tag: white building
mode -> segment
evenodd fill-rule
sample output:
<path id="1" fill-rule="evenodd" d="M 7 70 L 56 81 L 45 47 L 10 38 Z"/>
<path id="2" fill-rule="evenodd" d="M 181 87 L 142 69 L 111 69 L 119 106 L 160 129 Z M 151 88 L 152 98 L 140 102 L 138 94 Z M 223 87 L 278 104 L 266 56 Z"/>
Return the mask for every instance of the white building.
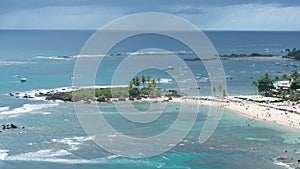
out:
<path id="1" fill-rule="evenodd" d="M 275 84 L 273 84 L 276 89 L 289 89 L 291 85 L 291 82 L 287 80 L 288 81 L 277 81 L 273 83 Z"/>

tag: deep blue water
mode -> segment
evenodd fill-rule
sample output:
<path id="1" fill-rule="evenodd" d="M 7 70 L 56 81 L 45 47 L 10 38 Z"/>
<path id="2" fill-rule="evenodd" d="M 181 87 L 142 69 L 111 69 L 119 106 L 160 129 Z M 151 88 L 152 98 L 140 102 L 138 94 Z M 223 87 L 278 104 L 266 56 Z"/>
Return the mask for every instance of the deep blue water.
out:
<path id="1" fill-rule="evenodd" d="M 276 163 L 275 158 L 280 156 L 291 157 L 294 164 L 300 158 L 298 133 L 271 124 L 252 121 L 231 112 L 225 113 L 216 131 L 210 139 L 202 145 L 197 142 L 198 136 L 207 115 L 208 107 L 201 107 L 195 125 L 187 137 L 173 149 L 158 156 L 142 159 L 134 159 L 119 157 L 109 153 L 94 144 L 84 132 L 79 123 L 71 103 L 56 103 L 14 98 L 7 94 L 11 92 L 22 92 L 30 90 L 68 86 L 72 84 L 70 77 L 73 73 L 74 65 L 77 59 L 72 56 L 78 55 L 86 40 L 92 35 L 95 31 L 24 31 L 20 30 L 14 31 L 0 30 L 0 109 L 0 116 L 1 124 L 10 123 L 25 126 L 24 130 L 3 131 L 0 135 L 0 157 L 7 152 L 7 157 L 0 161 L 0 168 L 16 169 L 21 168 L 51 168 L 55 167 L 64 169 L 83 168 L 87 169 L 104 168 L 195 168 L 212 169 L 223 168 L 227 169 L 238 168 L 288 168 Z M 282 55 L 280 51 L 286 48 L 300 48 L 300 32 L 250 32 L 228 31 L 207 31 L 206 33 L 220 54 L 243 53 L 268 53 Z M 241 59 L 222 60 L 227 80 L 227 87 L 229 95 L 248 94 L 256 94 L 256 90 L 250 85 L 253 81 L 265 73 L 269 73 L 273 76 L 288 73 L 299 68 L 281 66 L 289 63 L 300 64 L 296 61 Z M 109 104 L 105 104 L 106 118 L 112 121 L 116 128 L 125 133 L 137 131 L 141 135 L 153 134 L 163 130 L 171 124 L 177 116 L 175 109 L 176 105 L 169 104 L 166 115 L 162 116 L 155 126 L 145 126 L 141 128 L 133 128 L 134 124 L 126 124 Z M 180 43 L 166 37 L 146 35 L 138 36 L 116 46 L 110 51 L 119 53 L 138 50 L 145 48 L 162 48 L 173 51 L 187 50 L 188 48 Z M 124 57 L 120 56 L 106 57 L 100 66 L 96 79 L 96 85 L 110 85 L 111 77 L 116 67 Z M 201 62 L 186 62 L 189 67 L 195 75 L 202 95 L 209 95 L 211 90 L 207 72 Z M 168 74 L 161 71 L 148 69 L 144 72 L 155 78 L 172 79 Z M 161 87 L 170 88 L 176 86 L 174 80 L 167 83 L 160 83 Z M 26 83 L 20 83 L 19 79 L 13 76 L 17 74 L 28 79 Z M 70 56 L 70 59 L 59 59 L 58 56 Z M 276 61 L 281 65 L 275 65 Z"/>

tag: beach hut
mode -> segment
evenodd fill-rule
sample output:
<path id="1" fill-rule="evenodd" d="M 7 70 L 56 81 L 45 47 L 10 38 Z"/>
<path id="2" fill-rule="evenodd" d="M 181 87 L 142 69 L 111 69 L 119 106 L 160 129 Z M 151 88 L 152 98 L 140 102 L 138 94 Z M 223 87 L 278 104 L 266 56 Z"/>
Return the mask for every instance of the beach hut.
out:
<path id="1" fill-rule="evenodd" d="M 273 84 L 274 86 L 278 91 L 278 89 L 282 90 L 286 90 L 290 88 L 291 84 L 291 82 L 289 81 L 277 81 Z"/>

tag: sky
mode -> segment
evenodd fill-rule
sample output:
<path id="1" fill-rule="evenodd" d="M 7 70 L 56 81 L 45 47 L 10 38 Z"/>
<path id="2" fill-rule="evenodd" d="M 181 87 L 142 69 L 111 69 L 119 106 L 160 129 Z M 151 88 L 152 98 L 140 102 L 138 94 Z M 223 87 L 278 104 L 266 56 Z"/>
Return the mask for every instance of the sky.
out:
<path id="1" fill-rule="evenodd" d="M 280 30 L 278 31 L 290 30 L 296 31 L 300 30 L 300 0 L 0 0 L 0 29 L 85 29 L 91 29 L 95 30 L 114 20 L 126 15 L 143 12 L 161 12 L 176 15 L 186 19 L 195 25 L 200 29 L 205 30 Z"/>

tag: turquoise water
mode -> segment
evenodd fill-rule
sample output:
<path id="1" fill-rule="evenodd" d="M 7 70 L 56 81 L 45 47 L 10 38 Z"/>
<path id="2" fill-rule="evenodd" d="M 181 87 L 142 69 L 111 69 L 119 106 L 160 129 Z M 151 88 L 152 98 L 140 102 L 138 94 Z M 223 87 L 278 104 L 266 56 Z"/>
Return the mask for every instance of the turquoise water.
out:
<path id="1" fill-rule="evenodd" d="M 298 165 L 297 161 L 300 157 L 299 142 L 299 133 L 272 124 L 258 122 L 238 115 L 232 112 L 226 111 L 217 129 L 209 140 L 203 144 L 197 142 L 200 131 L 207 116 L 208 107 L 201 107 L 196 122 L 191 131 L 176 147 L 160 155 L 148 158 L 138 159 L 125 158 L 109 153 L 92 142 L 92 138 L 86 135 L 79 123 L 72 104 L 12 98 L 7 93 L 18 91 L 22 92 L 37 89 L 52 88 L 72 85 L 71 78 L 76 58 L 62 59 L 56 57 L 65 55 L 73 56 L 78 54 L 85 41 L 94 31 L 0 31 L 0 118 L 1 124 L 11 123 L 25 127 L 25 129 L 5 130 L 0 133 L 0 168 L 14 169 L 23 168 L 27 169 L 36 168 L 54 168 L 71 169 L 121 168 L 193 168 L 197 169 L 268 168 L 288 168 L 287 163 L 293 163 L 294 167 Z M 288 47 L 299 47 L 299 32 L 207 32 L 208 36 L 216 43 L 217 50 L 221 53 L 229 53 L 234 50 L 239 53 L 264 52 L 268 53 L 277 52 Z M 256 94 L 255 89 L 250 85 L 253 80 L 267 72 L 274 76 L 300 69 L 289 66 L 284 68 L 281 64 L 300 64 L 295 61 L 258 60 L 250 59 L 230 59 L 222 61 L 227 77 L 227 86 L 229 95 L 246 94 Z M 178 114 L 175 110 L 178 105 L 169 103 L 164 115 L 152 125 L 141 126 L 134 123 L 130 123 L 122 118 L 110 104 L 101 104 L 105 118 L 117 129 L 126 134 L 144 136 L 159 133 L 169 127 L 174 121 Z M 96 82 L 100 85 L 108 85 L 115 67 L 122 59 L 122 57 L 108 57 L 100 67 Z M 200 94 L 205 95 L 210 94 L 210 84 L 206 79 L 208 75 L 201 62 L 186 62 L 194 74 L 200 78 L 196 80 L 200 88 Z M 172 79 L 166 73 L 152 70 L 146 71 L 154 77 L 160 76 L 165 79 Z M 181 44 L 174 42 L 168 47 L 164 42 L 165 47 L 171 50 L 179 49 Z M 279 156 L 294 158 L 284 163 L 274 160 Z M 173 81 L 166 81 L 160 84 L 163 87 L 171 87 L 177 84 Z M 27 83 L 22 83 L 13 76 L 17 74 L 28 79 Z M 161 46 L 155 43 L 158 37 L 151 37 L 153 42 L 149 41 L 150 47 Z M 145 45 L 134 44 L 130 47 L 130 51 L 144 47 Z M 119 52 L 126 47 L 121 45 L 112 50 Z M 277 61 L 281 65 L 275 65 Z M 138 105 L 142 107 L 148 105 Z"/>

